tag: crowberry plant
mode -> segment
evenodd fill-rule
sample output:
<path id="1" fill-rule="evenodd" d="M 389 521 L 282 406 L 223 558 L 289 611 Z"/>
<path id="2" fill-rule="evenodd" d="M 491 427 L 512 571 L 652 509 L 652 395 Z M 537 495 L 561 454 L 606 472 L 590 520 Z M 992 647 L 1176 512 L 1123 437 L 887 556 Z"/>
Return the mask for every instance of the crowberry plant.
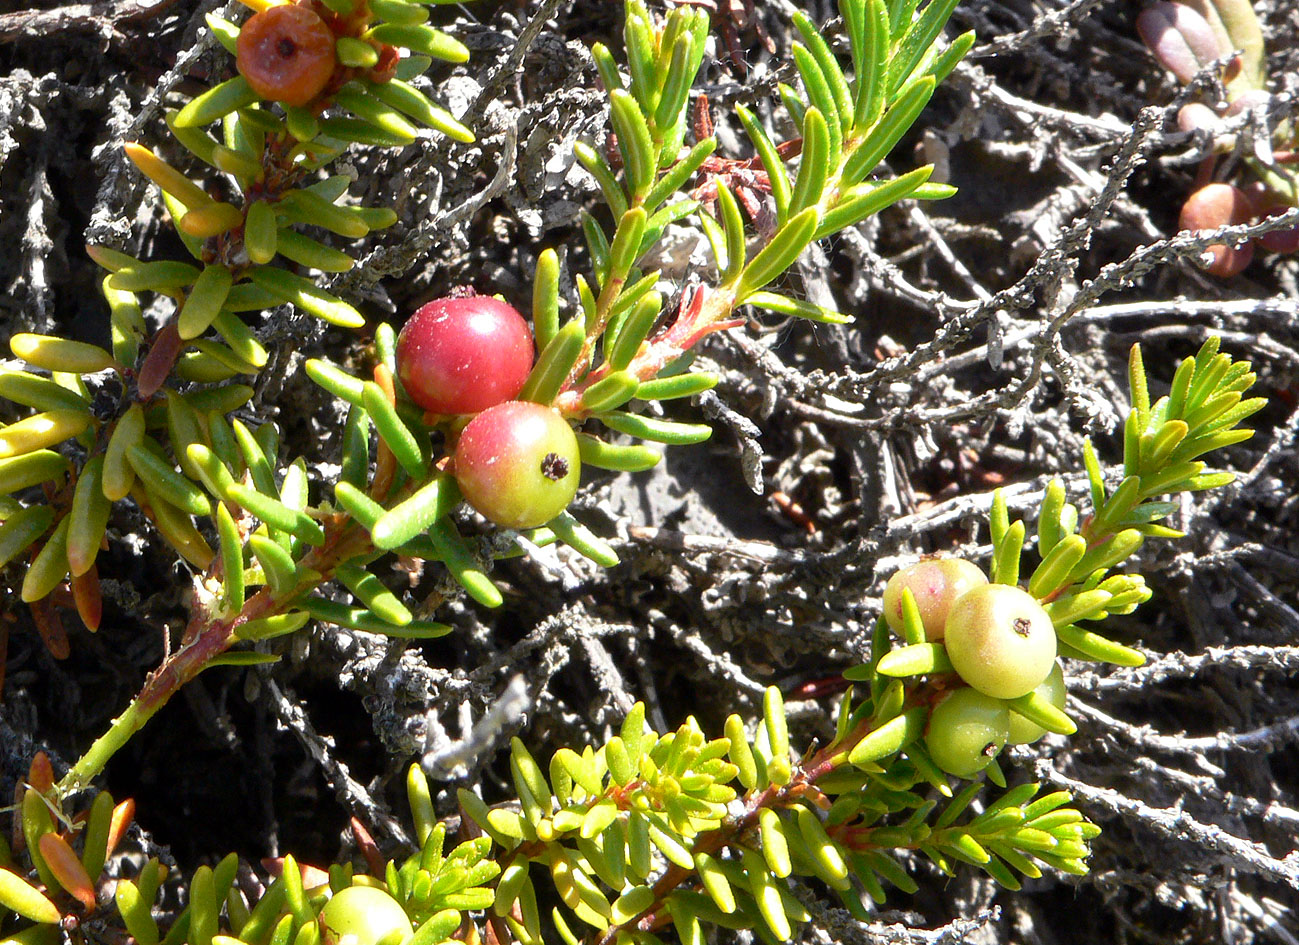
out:
<path id="1" fill-rule="evenodd" d="M 626 68 L 602 45 L 591 54 L 608 98 L 611 145 L 580 143 L 574 155 L 598 186 L 605 208 L 583 220 L 589 271 L 573 273 L 569 299 L 558 252 L 543 252 L 533 274 L 531 327 L 490 299 L 445 300 L 398 331 L 380 322 L 363 354 L 345 365 L 313 358 L 304 371 L 347 412 L 336 456 L 282 459 L 279 429 L 246 410 L 269 354 L 248 313 L 286 303 L 341 330 L 368 326 L 365 312 L 302 272 L 343 273 L 355 263 L 333 238 L 360 240 L 397 222 L 394 211 L 358 205 L 330 164 L 351 146 L 403 148 L 430 127 L 461 141 L 471 135 L 412 84 L 434 58 L 461 62 L 467 51 L 406 0 L 334 0 L 280 5 L 258 1 L 242 26 L 212 15 L 210 29 L 236 57 L 236 73 L 167 115 L 174 139 L 206 167 L 190 176 L 142 144 L 127 145 L 128 158 L 158 189 L 190 261 L 138 259 L 107 246 L 92 247 L 112 317 L 112 350 L 50 336 L 15 335 L 10 348 L 27 366 L 0 373 L 0 394 L 34 412 L 0 430 L 0 565 L 23 561 L 21 594 L 54 650 L 59 609 L 74 609 L 89 628 L 102 616 L 97 557 L 121 503 L 144 518 L 194 571 L 185 629 L 142 690 L 59 780 L 39 754 L 19 792 L 14 851 L 0 845 L 0 936 L 19 945 L 45 945 L 109 904 L 97 894 L 134 810 L 103 792 L 82 798 L 106 765 L 182 687 L 211 666 L 268 664 L 280 658 L 267 643 L 316 622 L 407 640 L 446 635 L 377 563 L 425 564 L 485 608 L 504 604 L 489 560 L 561 543 L 603 567 L 618 563 L 614 549 L 569 513 L 583 467 L 634 473 L 659 462 L 661 445 L 684 446 L 709 438 L 708 425 L 666 419 L 651 405 L 708 391 L 718 380 L 689 361 L 705 337 L 742 325 L 740 306 L 839 325 L 845 316 L 799 297 L 780 279 L 804 250 L 900 200 L 950 197 L 927 165 L 893 178 L 875 173 L 974 39 L 939 40 L 954 3 L 841 2 L 849 70 L 810 19 L 796 13 L 793 60 L 802 88 L 780 90 L 796 135 L 778 144 L 750 108 L 735 110 L 755 157 L 722 159 L 710 133 L 689 142 L 689 97 L 708 47 L 705 12 L 679 6 L 662 20 L 630 2 L 624 30 Z M 1169 494 L 1226 484 L 1200 457 L 1246 438 L 1253 374 L 1210 342 L 1178 368 L 1169 395 L 1151 404 L 1139 350 L 1133 349 L 1122 481 L 1107 482 L 1090 444 L 1083 456 L 1092 507 L 1084 517 L 1057 480 L 1047 487 L 1037 517 L 1037 567 L 1020 588 L 1026 529 L 998 495 L 987 519 L 993 553 L 987 581 L 973 561 L 936 562 L 941 582 L 907 572 L 838 706 L 832 734 L 810 746 L 796 745 L 779 688 L 768 688 L 754 725 L 734 713 L 711 734 L 693 717 L 662 733 L 637 703 L 601 743 L 557 750 L 544 767 L 519 738 L 510 742 L 508 802 L 459 789 L 457 816 L 440 819 L 427 773 L 412 765 L 406 784 L 415 841 L 391 860 L 360 839 L 366 863 L 319 870 L 285 855 L 273 880 L 248 882 L 233 854 L 184 881 L 185 912 L 160 926 L 154 908 L 167 872 L 155 857 L 113 887 L 110 932 L 145 945 L 423 945 L 476 940 L 654 945 L 669 933 L 694 945 L 715 925 L 788 941 L 809 916 L 802 894 L 811 886 L 863 920 L 891 887 L 917 889 L 904 864 L 914 853 L 948 874 L 968 864 L 1010 889 L 1047 868 L 1083 874 L 1099 831 L 1065 793 L 1007 781 L 997 753 L 1042 731 L 1072 735 L 1055 656 L 1136 665 L 1143 655 L 1101 633 L 1104 618 L 1133 611 L 1150 594 L 1140 576 L 1120 570 L 1147 538 L 1171 538 Z M 713 255 L 710 273 L 670 294 L 651 253 L 671 226 L 697 226 Z M 85 377 L 108 372 L 117 380 L 106 407 Z M 489 350 L 463 339 L 485 309 Z M 506 359 L 461 375 L 461 357 Z M 427 338 L 448 330 L 446 353 Z"/>

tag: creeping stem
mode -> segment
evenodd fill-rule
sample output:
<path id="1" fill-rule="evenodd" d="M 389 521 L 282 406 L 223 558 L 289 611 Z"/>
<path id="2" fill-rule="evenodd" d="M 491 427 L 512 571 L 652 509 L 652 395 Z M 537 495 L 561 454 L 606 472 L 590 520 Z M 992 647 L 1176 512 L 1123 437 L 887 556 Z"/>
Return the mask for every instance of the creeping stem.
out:
<path id="1" fill-rule="evenodd" d="M 223 619 L 213 619 L 205 607 L 197 607 L 183 636 L 184 644 L 149 675 L 143 687 L 128 706 L 70 769 L 57 786 L 62 796 L 87 787 L 103 770 L 109 761 L 167 702 L 172 696 L 237 642 L 235 634 L 239 626 L 249 621 L 275 615 L 289 609 L 295 601 L 329 579 L 336 567 L 353 558 L 373 551 L 367 531 L 341 515 L 326 523 L 326 542 L 302 559 L 298 572 L 304 576 L 298 585 L 285 593 L 274 594 L 268 586 L 248 599 L 237 615 Z"/>

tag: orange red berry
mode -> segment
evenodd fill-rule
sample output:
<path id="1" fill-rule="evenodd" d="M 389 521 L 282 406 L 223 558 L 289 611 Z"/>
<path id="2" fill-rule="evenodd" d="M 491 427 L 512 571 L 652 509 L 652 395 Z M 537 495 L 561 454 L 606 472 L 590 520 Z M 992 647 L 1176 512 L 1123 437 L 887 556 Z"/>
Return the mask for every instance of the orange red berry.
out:
<path id="1" fill-rule="evenodd" d="M 271 7 L 254 15 L 243 25 L 237 41 L 236 67 L 260 97 L 294 106 L 305 106 L 318 96 L 330 82 L 337 65 L 334 34 L 318 15 L 306 7 L 288 4 Z"/>

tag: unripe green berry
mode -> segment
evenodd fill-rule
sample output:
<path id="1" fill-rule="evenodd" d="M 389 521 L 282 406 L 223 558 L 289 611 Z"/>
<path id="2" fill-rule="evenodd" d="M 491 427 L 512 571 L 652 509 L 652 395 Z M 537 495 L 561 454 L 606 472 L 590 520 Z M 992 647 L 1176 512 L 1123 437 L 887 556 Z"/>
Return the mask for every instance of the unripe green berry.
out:
<path id="1" fill-rule="evenodd" d="M 1026 718 L 1011 710 L 1010 715 L 1010 726 L 1008 744 L 1015 745 L 1032 743 L 1044 736 L 1047 730 Z M 1066 690 L 1062 666 L 1057 662 L 1046 679 L 1034 691 L 1057 708 L 1063 709 L 1066 698 Z"/>
<path id="2" fill-rule="evenodd" d="M 1055 663 L 1057 640 L 1052 621 L 1041 605 L 1026 591 L 1010 585 L 990 584 L 970 591 L 957 600 L 949 612 L 945 632 L 945 646 L 953 667 L 965 682 L 987 695 L 1000 699 L 1012 699 L 1029 693 L 1045 680 Z"/>
<path id="3" fill-rule="evenodd" d="M 383 890 L 375 887 L 358 885 L 345 888 L 334 894 L 319 914 L 323 940 L 328 945 L 398 945 L 413 934 L 413 928 L 407 913 L 393 897 Z"/>
<path id="4" fill-rule="evenodd" d="M 962 777 L 970 777 L 983 769 L 1000 752 L 1007 742 L 1010 723 L 1010 713 L 1005 703 L 971 688 L 962 688 L 950 693 L 933 708 L 925 738 L 926 746 L 934 763 L 945 772 Z"/>
<path id="5" fill-rule="evenodd" d="M 932 642 L 943 639 L 948 612 L 955 601 L 972 589 L 988 584 L 988 580 L 980 568 L 971 562 L 958 558 L 936 558 L 922 561 L 899 570 L 888 580 L 883 597 L 884 616 L 889 628 L 901 636 L 903 629 L 903 592 L 909 589 L 914 597 L 924 628 L 926 639 Z"/>

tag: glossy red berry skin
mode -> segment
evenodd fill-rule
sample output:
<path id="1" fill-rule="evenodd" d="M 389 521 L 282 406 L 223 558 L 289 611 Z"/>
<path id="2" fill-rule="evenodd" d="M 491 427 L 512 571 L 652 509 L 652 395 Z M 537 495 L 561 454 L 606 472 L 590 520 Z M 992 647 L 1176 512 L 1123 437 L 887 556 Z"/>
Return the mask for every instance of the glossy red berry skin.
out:
<path id="1" fill-rule="evenodd" d="M 420 307 L 399 333 L 396 354 L 398 374 L 408 396 L 419 406 L 434 414 L 474 414 L 517 397 L 533 366 L 533 336 L 525 319 L 508 304 L 487 296 L 439 299 Z"/>
<path id="2" fill-rule="evenodd" d="M 974 563 L 958 558 L 936 558 L 922 561 L 899 570 L 888 580 L 883 597 L 883 608 L 885 620 L 894 632 L 901 635 L 903 631 L 902 600 L 904 590 L 910 590 L 916 602 L 927 640 L 932 642 L 943 639 L 947 616 L 951 605 L 966 592 L 988 583 L 988 579 Z"/>
<path id="3" fill-rule="evenodd" d="M 529 402 L 510 401 L 484 410 L 465 427 L 455 448 L 453 472 L 464 498 L 485 517 L 500 526 L 522 529 L 544 525 L 565 510 L 575 495 L 580 479 L 580 459 L 577 441 L 570 425 L 552 408 Z"/>
<path id="4" fill-rule="evenodd" d="M 294 106 L 306 106 L 323 91 L 334 74 L 337 64 L 334 34 L 320 17 L 308 7 L 287 4 L 271 7 L 251 17 L 242 26 L 236 46 L 236 68 L 260 97 Z"/>

